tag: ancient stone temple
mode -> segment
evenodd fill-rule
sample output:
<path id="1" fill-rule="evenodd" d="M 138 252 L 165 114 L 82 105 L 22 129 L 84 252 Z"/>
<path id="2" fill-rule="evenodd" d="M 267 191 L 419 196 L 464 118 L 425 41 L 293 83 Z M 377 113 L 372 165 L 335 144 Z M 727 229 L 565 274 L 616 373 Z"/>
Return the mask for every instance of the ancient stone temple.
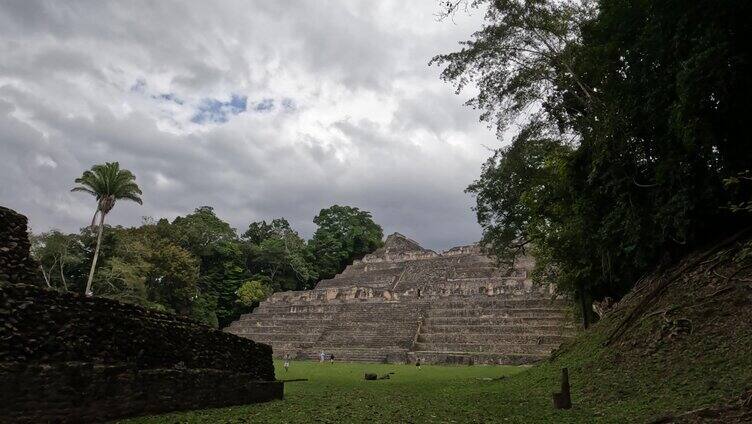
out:
<path id="1" fill-rule="evenodd" d="M 351 265 L 333 279 L 320 281 L 313 290 L 280 292 L 274 294 L 253 311 L 230 325 L 225 331 L 272 345 L 276 358 L 289 353 L 293 358 L 316 359 L 322 351 L 342 361 L 452 363 L 472 363 L 525 364 L 544 358 L 574 331 L 567 301 L 554 298 L 550 288 L 533 284 L 529 274 L 533 264 L 530 258 L 520 258 L 512 269 L 501 269 L 475 245 L 456 247 L 439 254 L 396 232 L 387 238 L 385 246 Z"/>

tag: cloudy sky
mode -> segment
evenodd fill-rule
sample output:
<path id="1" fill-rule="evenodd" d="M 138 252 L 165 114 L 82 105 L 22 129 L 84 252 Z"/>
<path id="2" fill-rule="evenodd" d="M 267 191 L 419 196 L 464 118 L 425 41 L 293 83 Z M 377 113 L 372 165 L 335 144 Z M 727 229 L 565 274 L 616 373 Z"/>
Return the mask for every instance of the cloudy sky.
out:
<path id="1" fill-rule="evenodd" d="M 74 232 L 90 220 L 95 205 L 92 197 L 70 191 L 74 179 L 96 162 L 117 161 L 135 173 L 144 193 L 144 206 L 122 201 L 108 218 L 111 224 L 136 225 L 143 216 L 175 218 L 203 205 L 214 206 L 217 214 L 242 232 L 251 221 L 284 216 L 307 238 L 315 228 L 311 220 L 321 208 L 342 203 L 370 211 L 387 233 L 399 231 L 436 250 L 475 241 L 481 236 L 471 208 L 474 199 L 462 191 L 478 174 L 483 161 L 500 143 L 473 110 L 462 105 L 469 94 L 455 95 L 452 86 L 438 79 L 439 68 L 426 66 L 432 55 L 452 50 L 480 26 L 481 12 L 437 22 L 438 1 L 307 1 L 137 2 L 11 0 L 0 3 L 0 204 L 27 214 L 34 232 L 55 228 Z"/>

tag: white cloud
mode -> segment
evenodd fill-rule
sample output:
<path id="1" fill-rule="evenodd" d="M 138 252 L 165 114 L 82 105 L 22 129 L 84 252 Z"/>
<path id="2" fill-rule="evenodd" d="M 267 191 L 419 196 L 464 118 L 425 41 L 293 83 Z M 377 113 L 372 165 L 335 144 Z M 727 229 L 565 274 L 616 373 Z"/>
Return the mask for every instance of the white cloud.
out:
<path id="1" fill-rule="evenodd" d="M 335 203 L 353 205 L 370 211 L 387 232 L 400 231 L 435 249 L 477 240 L 480 234 L 465 187 L 476 177 L 489 146 L 497 143 L 492 133 L 477 118 L 427 64 L 433 55 L 451 50 L 480 25 L 480 15 L 437 23 L 438 1 L 341 1 L 317 2 L 159 2 L 41 1 L 5 2 L 0 11 L 0 179 L 13 183 L 0 185 L 0 203 L 28 214 L 35 231 L 55 227 L 73 231 L 90 221 L 93 199 L 69 192 L 74 179 L 93 164 L 116 160 L 136 174 L 144 192 L 144 205 L 118 204 L 111 222 L 136 225 L 143 215 L 174 217 L 202 205 L 213 205 L 220 216 L 242 231 L 253 220 L 285 216 L 306 236 L 313 231 L 312 217 L 321 209 Z"/>

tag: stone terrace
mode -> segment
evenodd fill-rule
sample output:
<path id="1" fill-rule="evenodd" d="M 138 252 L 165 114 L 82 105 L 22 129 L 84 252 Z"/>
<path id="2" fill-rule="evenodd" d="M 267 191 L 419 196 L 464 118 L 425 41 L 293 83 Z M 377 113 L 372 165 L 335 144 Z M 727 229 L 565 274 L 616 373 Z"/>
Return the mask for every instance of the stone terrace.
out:
<path id="1" fill-rule="evenodd" d="M 320 281 L 313 290 L 275 293 L 251 313 L 244 315 L 224 330 L 272 346 L 276 357 L 288 354 L 297 359 L 316 359 L 321 351 L 335 356 L 338 361 L 451 363 L 471 363 L 524 364 L 542 359 L 574 333 L 567 302 L 553 297 L 549 288 L 534 286 L 529 276 L 533 263 L 530 258 L 520 258 L 512 269 L 502 270 L 493 260 L 483 255 L 477 245 L 457 247 L 440 254 L 423 248 L 405 236 L 396 233 L 388 237 L 384 247 L 354 263 L 332 279 Z"/>

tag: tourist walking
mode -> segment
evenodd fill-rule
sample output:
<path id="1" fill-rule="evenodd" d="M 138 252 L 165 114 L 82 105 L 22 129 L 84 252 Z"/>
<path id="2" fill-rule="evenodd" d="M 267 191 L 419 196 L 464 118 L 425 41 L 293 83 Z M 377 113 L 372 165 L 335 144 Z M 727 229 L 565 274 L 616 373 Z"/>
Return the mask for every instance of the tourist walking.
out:
<path id="1" fill-rule="evenodd" d="M 287 353 L 284 358 L 284 368 L 286 372 L 288 371 L 290 364 L 289 359 L 290 361 L 290 355 L 291 354 Z"/>
<path id="2" fill-rule="evenodd" d="M 321 351 L 320 354 L 320 362 L 324 362 L 326 357 L 325 353 L 323 352 L 325 351 Z"/>
<path id="3" fill-rule="evenodd" d="M 330 363 L 332 363 L 333 365 L 335 358 L 335 357 L 332 353 L 330 356 Z"/>
<path id="4" fill-rule="evenodd" d="M 419 359 L 417 360 L 416 361 L 416 366 L 419 371 L 421 368 L 421 364 Z"/>

